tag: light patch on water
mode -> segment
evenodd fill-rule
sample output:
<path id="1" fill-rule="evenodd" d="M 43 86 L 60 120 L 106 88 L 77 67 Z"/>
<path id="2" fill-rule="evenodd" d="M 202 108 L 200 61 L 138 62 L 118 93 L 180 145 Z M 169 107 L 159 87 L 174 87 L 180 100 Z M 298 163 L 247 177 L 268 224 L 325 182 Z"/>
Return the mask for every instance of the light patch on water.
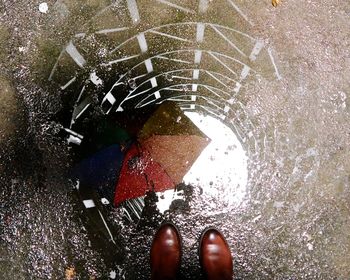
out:
<path id="1" fill-rule="evenodd" d="M 70 41 L 66 48 L 66 51 L 76 63 L 79 67 L 83 68 L 86 63 L 86 61 L 84 57 L 81 54 L 73 43 L 74 42 Z"/>
<path id="2" fill-rule="evenodd" d="M 240 142 L 232 130 L 216 118 L 209 116 L 205 116 L 195 112 L 185 112 L 185 115 L 190 118 L 193 123 L 208 136 L 211 140 L 210 144 L 205 148 L 183 179 L 184 183 L 196 186 L 200 186 L 203 190 L 203 194 L 217 199 L 221 202 L 226 203 L 230 206 L 237 206 L 242 203 L 246 193 L 246 189 L 248 178 L 248 158 Z M 158 197 L 157 208 L 162 214 L 169 209 L 172 202 L 177 199 L 184 199 L 182 191 L 167 190 L 168 191 L 156 193 Z"/>
<path id="3" fill-rule="evenodd" d="M 103 83 L 102 79 L 97 76 L 96 72 L 92 72 L 90 75 L 90 80 L 97 86 L 103 85 Z"/>
<path id="4" fill-rule="evenodd" d="M 251 61 L 255 61 L 260 52 L 263 48 L 265 46 L 265 42 L 262 40 L 257 40 L 257 41 L 249 57 L 249 58 Z"/>
<path id="5" fill-rule="evenodd" d="M 96 206 L 93 200 L 91 199 L 87 199 L 89 200 L 83 200 L 83 203 L 86 208 L 94 208 Z"/>
<path id="6" fill-rule="evenodd" d="M 42 13 L 47 13 L 48 11 L 48 4 L 45 2 L 41 3 L 39 5 L 39 11 Z"/>
<path id="7" fill-rule="evenodd" d="M 116 279 L 116 273 L 114 270 L 110 272 L 109 277 L 111 279 Z"/>
<path id="8" fill-rule="evenodd" d="M 110 203 L 108 199 L 104 198 L 102 198 L 101 201 L 102 204 L 105 205 L 109 205 Z"/>
<path id="9" fill-rule="evenodd" d="M 315 248 L 314 247 L 313 244 L 309 243 L 307 245 L 308 250 L 311 251 Z"/>
<path id="10" fill-rule="evenodd" d="M 282 79 L 282 77 L 279 71 L 273 55 L 272 53 L 272 49 L 270 48 L 268 48 L 268 53 L 271 60 L 271 64 L 272 63 L 275 70 L 275 74 L 277 79 L 280 80 Z"/>
<path id="11" fill-rule="evenodd" d="M 127 0 L 127 4 L 130 15 L 132 19 L 135 24 L 139 22 L 140 20 L 140 16 L 137 4 L 138 3 L 134 0 Z"/>
<path id="12" fill-rule="evenodd" d="M 168 190 L 164 192 L 158 192 L 157 194 L 158 198 L 158 202 L 156 203 L 158 210 L 162 213 L 169 209 L 172 202 L 173 201 L 179 199 L 183 199 L 183 191 L 176 192 L 176 190 L 174 193 L 174 190 Z"/>
<path id="13" fill-rule="evenodd" d="M 186 116 L 190 118 L 211 140 L 210 144 L 206 148 L 198 158 L 184 178 L 185 184 L 198 185 L 202 188 L 205 195 L 211 196 L 229 204 L 230 206 L 238 205 L 242 202 L 246 193 L 246 189 L 248 178 L 248 158 L 241 144 L 236 136 L 231 129 L 217 119 L 210 116 L 206 116 L 193 112 L 185 112 Z"/>

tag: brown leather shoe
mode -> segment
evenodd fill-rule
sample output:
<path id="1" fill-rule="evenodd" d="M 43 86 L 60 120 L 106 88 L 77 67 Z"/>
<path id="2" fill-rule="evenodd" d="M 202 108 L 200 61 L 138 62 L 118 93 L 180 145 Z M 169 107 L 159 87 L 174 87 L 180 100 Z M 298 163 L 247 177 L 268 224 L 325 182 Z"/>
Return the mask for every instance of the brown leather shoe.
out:
<path id="1" fill-rule="evenodd" d="M 217 230 L 213 228 L 209 228 L 203 232 L 200 241 L 199 248 L 199 252 L 200 262 L 202 269 L 204 275 L 206 279 L 211 280 L 231 280 L 233 276 L 233 266 L 231 253 L 228 245 L 225 239 L 221 233 Z"/>
<path id="2" fill-rule="evenodd" d="M 176 279 L 177 274 L 180 268 L 181 258 L 181 242 L 180 235 L 175 225 L 168 223 L 164 223 L 158 230 L 154 237 L 151 249 L 150 257 L 151 267 L 151 280 L 172 280 Z"/>

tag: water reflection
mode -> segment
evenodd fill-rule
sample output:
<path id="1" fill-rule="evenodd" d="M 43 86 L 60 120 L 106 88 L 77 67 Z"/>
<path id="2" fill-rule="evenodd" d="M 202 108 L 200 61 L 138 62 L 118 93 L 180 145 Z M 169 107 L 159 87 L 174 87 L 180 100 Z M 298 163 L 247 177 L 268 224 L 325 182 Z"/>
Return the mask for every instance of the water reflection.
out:
<path id="1" fill-rule="evenodd" d="M 242 201 L 245 195 L 248 177 L 248 172 L 247 163 L 248 159 L 242 145 L 236 136 L 230 128 L 216 118 L 209 116 L 204 116 L 194 112 L 187 112 L 186 114 L 212 141 L 202 153 L 184 178 L 185 183 L 203 188 L 203 194 L 214 197 L 223 202 L 225 202 L 229 205 L 239 205 Z"/>
<path id="2" fill-rule="evenodd" d="M 99 225 L 84 220 L 86 212 L 97 208 L 82 209 L 83 203 L 64 190 L 69 184 L 64 176 L 57 171 L 59 165 L 66 166 L 66 161 L 58 162 L 55 156 L 67 148 L 46 132 L 55 130 L 47 121 L 60 107 L 65 108 L 62 123 L 70 137 L 70 148 L 85 143 L 89 135 L 84 129 L 105 98 L 106 112 L 115 112 L 119 107 L 133 112 L 135 105 L 157 105 L 165 99 L 170 99 L 186 110 L 201 110 L 226 119 L 244 145 L 243 150 L 231 132 L 218 132 L 220 125 L 218 120 L 213 128 L 203 124 L 203 129 L 212 141 L 184 179 L 195 187 L 187 211 L 172 208 L 171 216 L 185 233 L 184 275 L 189 279 L 198 279 L 199 271 L 190 261 L 196 259 L 196 238 L 204 226 L 215 225 L 223 229 L 234 249 L 237 279 L 350 279 L 349 190 L 348 107 L 345 103 L 348 89 L 346 66 L 348 29 L 342 27 L 348 14 L 346 4 L 329 6 L 321 1 L 305 1 L 304 6 L 292 1 L 273 15 L 266 7 L 266 1 L 192 1 L 170 0 L 185 9 L 179 10 L 158 1 L 113 1 L 113 5 L 107 7 L 108 1 L 58 1 L 45 15 L 38 12 L 38 2 L 4 0 L 4 6 L 9 7 L 4 15 L 6 25 L 17 32 L 6 34 L 0 30 L 0 49 L 2 38 L 8 36 L 13 43 L 4 54 L 11 59 L 8 70 L 14 70 L 19 97 L 23 95 L 30 122 L 30 131 L 37 136 L 35 141 L 26 141 L 25 149 L 32 150 L 33 158 L 18 152 L 19 171 L 23 165 L 41 184 L 48 187 L 44 190 L 35 190 L 36 181 L 17 179 L 1 194 L 0 225 L 4 227 L 5 244 L 0 250 L 4 261 L 0 261 L 1 279 L 63 279 L 65 270 L 75 267 L 78 279 L 98 278 L 147 279 L 148 247 L 155 225 L 164 215 L 155 215 L 152 223 L 124 222 L 120 209 L 111 209 L 112 215 L 102 210 L 114 238 L 121 247 L 126 243 L 127 259 L 109 245 L 95 247 L 104 227 L 103 219 Z M 169 191 L 159 195 L 158 208 L 164 213 L 175 200 L 185 200 L 186 191 Z M 2 124 L 2 138 L 14 135 L 15 125 L 5 109 Z M 35 73 L 51 73 L 50 81 L 44 84 L 53 90 L 47 94 L 38 94 L 36 81 L 45 78 Z M 230 211 L 242 202 L 246 191 L 247 162 L 244 150 L 249 152 L 249 196 L 245 209 Z M 112 252 L 112 260 L 119 258 L 118 266 L 107 262 L 107 252 Z M 128 73 L 112 91 L 119 74 Z M 25 59 L 29 53 L 40 71 Z M 5 155 L 3 162 L 13 169 L 10 157 Z M 232 147 L 220 140 L 231 137 Z M 119 237 L 111 228 L 123 228 Z M 85 234 L 90 228 L 100 230 L 90 235 Z M 140 17 L 136 23 L 130 19 L 135 18 L 137 10 Z M 44 15 L 48 20 L 46 25 L 49 32 L 45 33 Z M 12 182 L 12 177 L 4 176 L 3 181 Z M 36 25 L 39 32 L 27 31 Z M 81 207 L 74 211 L 72 201 Z M 223 213 L 211 214 L 221 207 Z M 197 116 L 205 124 L 207 117 Z M 40 151 L 34 148 L 36 143 L 40 143 Z M 1 80 L 1 86 L 7 88 L 7 83 Z M 35 157 L 42 151 L 42 159 Z M 32 45 L 38 41 L 38 49 Z M 118 51 L 111 53 L 119 45 Z"/>
<path id="3" fill-rule="evenodd" d="M 231 129 L 219 120 L 211 116 L 201 114 L 197 112 L 185 112 L 185 114 L 202 132 L 210 138 L 210 143 L 203 151 L 183 178 L 184 183 L 200 189 L 203 196 L 208 196 L 229 207 L 237 206 L 241 204 L 246 194 L 246 190 L 248 178 L 248 158 L 242 145 Z M 157 207 L 162 214 L 168 210 L 173 200 L 183 199 L 183 191 L 169 190 L 157 193 L 158 197 Z"/>

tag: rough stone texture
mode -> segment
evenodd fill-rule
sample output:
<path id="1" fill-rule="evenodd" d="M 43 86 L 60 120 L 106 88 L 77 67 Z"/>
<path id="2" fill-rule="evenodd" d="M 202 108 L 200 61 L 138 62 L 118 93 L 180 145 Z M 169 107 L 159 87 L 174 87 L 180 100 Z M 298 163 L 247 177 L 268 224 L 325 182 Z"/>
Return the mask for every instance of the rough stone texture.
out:
<path id="1" fill-rule="evenodd" d="M 7 139 L 12 136 L 16 127 L 15 122 L 17 107 L 17 102 L 15 96 L 15 91 L 8 80 L 4 77 L 0 77 L 0 98 L 1 110 L 0 117 L 1 121 L 0 126 L 0 143 L 3 143 Z"/>

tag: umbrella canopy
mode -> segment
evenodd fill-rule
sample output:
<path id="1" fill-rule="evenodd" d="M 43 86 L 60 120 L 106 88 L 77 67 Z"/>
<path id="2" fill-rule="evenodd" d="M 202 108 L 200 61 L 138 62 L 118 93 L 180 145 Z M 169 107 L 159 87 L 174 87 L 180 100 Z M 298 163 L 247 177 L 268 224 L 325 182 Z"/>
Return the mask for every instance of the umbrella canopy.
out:
<path id="1" fill-rule="evenodd" d="M 174 188 L 177 184 L 181 183 L 184 177 L 203 150 L 210 142 L 209 138 L 195 126 L 192 122 L 175 103 L 167 102 L 161 105 L 146 122 L 138 135 L 138 144 L 132 145 L 124 160 L 119 179 L 116 188 L 114 203 L 116 206 L 126 200 L 142 196 L 149 190 L 160 192 Z"/>
<path id="2" fill-rule="evenodd" d="M 122 202 L 126 200 L 144 196 L 147 191 L 151 191 L 160 192 L 175 187 L 174 181 L 171 178 L 158 162 L 152 158 L 148 150 L 147 150 L 135 143 L 130 148 L 125 157 L 121 170 L 120 175 L 116 189 L 114 201 L 114 205 L 117 206 Z"/>
<path id="3" fill-rule="evenodd" d="M 152 159 L 159 163 L 167 173 L 173 181 L 177 184 L 181 183 L 183 178 L 204 149 L 209 144 L 206 139 L 196 135 L 155 135 L 146 139 L 141 142 L 142 147 L 148 150 Z"/>
<path id="4" fill-rule="evenodd" d="M 201 153 L 210 142 L 209 138 L 200 130 L 194 124 L 175 103 L 168 102 L 162 104 L 147 120 L 137 135 L 137 140 L 131 141 L 129 135 L 119 128 L 113 128 L 113 123 L 109 122 L 101 125 L 98 135 L 102 135 L 104 139 L 96 141 L 99 147 L 104 147 L 96 153 L 80 162 L 74 170 L 73 175 L 79 179 L 81 185 L 94 188 L 104 197 L 113 202 L 115 206 L 119 206 L 122 202 L 142 197 L 149 191 L 162 192 L 170 189 L 174 189 L 177 184 L 181 183 L 183 179 Z M 106 147 L 114 142 L 120 143 Z"/>
<path id="5" fill-rule="evenodd" d="M 145 124 L 138 136 L 138 140 L 144 148 L 149 151 L 153 159 L 159 162 L 176 184 L 181 183 L 183 178 L 204 149 L 210 143 L 210 139 L 192 122 L 174 102 L 164 102 L 158 109 L 149 119 Z"/>
<path id="6" fill-rule="evenodd" d="M 148 119 L 138 134 L 138 139 L 141 141 L 150 137 L 154 135 L 196 135 L 203 138 L 208 139 L 208 145 L 210 142 L 209 138 L 188 118 L 177 104 L 173 102 L 163 102 L 158 108 Z"/>

